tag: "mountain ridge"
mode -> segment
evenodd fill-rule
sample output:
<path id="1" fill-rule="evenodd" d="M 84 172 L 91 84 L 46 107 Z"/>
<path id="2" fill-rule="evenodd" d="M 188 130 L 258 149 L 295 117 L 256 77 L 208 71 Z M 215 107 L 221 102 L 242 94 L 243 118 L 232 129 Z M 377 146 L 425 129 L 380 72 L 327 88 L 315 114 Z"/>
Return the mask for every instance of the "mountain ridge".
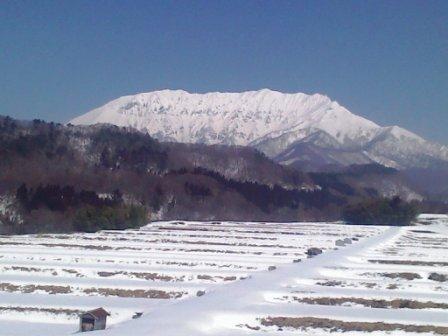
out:
<path id="1" fill-rule="evenodd" d="M 159 140 L 177 142 L 252 146 L 283 164 L 306 163 L 306 158 L 299 153 L 285 161 L 280 160 L 300 144 L 301 149 L 311 145 L 315 149 L 322 148 L 323 161 L 345 165 L 365 163 L 377 163 L 399 169 L 430 166 L 439 162 L 448 161 L 448 147 L 424 140 L 419 136 L 398 126 L 383 127 L 363 117 L 354 114 L 337 102 L 322 94 L 284 93 L 267 89 L 262 89 L 257 91 L 231 92 L 190 93 L 183 90 L 161 90 L 120 97 L 70 121 L 73 124 L 89 125 L 99 123 L 107 123 L 119 126 L 130 126 L 147 133 Z M 342 151 L 354 154 L 338 161 L 337 156 Z"/>

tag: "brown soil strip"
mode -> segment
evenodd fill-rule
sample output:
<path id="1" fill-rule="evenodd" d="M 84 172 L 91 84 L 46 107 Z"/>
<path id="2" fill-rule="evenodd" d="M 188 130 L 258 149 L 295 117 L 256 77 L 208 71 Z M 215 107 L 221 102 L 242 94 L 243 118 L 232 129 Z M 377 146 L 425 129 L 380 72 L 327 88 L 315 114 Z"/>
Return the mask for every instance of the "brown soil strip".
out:
<path id="1" fill-rule="evenodd" d="M 202 240 L 194 241 L 176 240 L 172 239 L 163 239 L 159 241 L 162 243 L 169 243 L 187 245 L 199 245 L 222 246 L 226 246 L 245 247 L 249 247 L 272 248 L 277 248 L 294 249 L 298 246 L 287 245 L 273 244 L 260 244 L 238 243 L 234 243 L 218 242 L 206 241 Z"/>
<path id="2" fill-rule="evenodd" d="M 393 279 L 403 279 L 407 280 L 422 279 L 422 278 L 419 274 L 415 273 L 407 272 L 402 272 L 398 273 L 378 273 L 378 275 L 388 278 Z"/>
<path id="3" fill-rule="evenodd" d="M 446 245 L 446 243 L 439 243 L 437 244 L 417 244 L 419 245 L 413 244 L 396 244 L 396 246 L 400 248 L 413 249 L 415 248 L 420 249 L 429 249 L 444 250 L 448 250 L 448 248 L 444 246 L 439 246 L 443 244 Z"/>
<path id="4" fill-rule="evenodd" d="M 102 250 L 112 250 L 113 248 L 109 246 L 93 245 L 83 245 L 75 244 L 53 243 L 35 243 L 35 244 L 27 242 L 0 242 L 0 245 L 19 245 L 31 247 L 32 246 L 56 247 L 77 248 L 81 249 Z"/>
<path id="5" fill-rule="evenodd" d="M 402 265 L 423 266 L 448 266 L 448 262 L 434 261 L 426 261 L 406 260 L 385 260 L 371 259 L 367 262 L 381 264 Z"/>
<path id="6" fill-rule="evenodd" d="M 182 234 L 172 233 L 168 233 L 157 231 L 147 231 L 150 232 L 146 235 L 153 237 L 155 236 L 168 237 L 177 237 L 200 238 L 204 239 L 221 237 L 216 235 L 210 234 L 188 234 L 180 233 Z M 229 235 L 228 238 L 234 239 L 245 240 L 249 239 L 256 240 L 266 240 L 275 241 L 279 239 L 275 237 L 268 237 L 246 236 L 237 236 Z M 144 239 L 134 239 L 133 237 L 132 241 L 138 241 L 147 242 L 147 240 L 143 238 Z M 131 235 L 127 233 L 123 234 L 127 236 Z M 107 238 L 113 240 L 117 238 Z M 123 238 L 119 238 L 120 240 Z M 108 234 L 110 233 L 105 233 Z"/>
<path id="7" fill-rule="evenodd" d="M 96 273 L 101 277 L 112 277 L 118 275 L 123 275 L 132 277 L 140 279 L 156 281 L 156 280 L 168 282 L 173 281 L 182 282 L 180 281 L 185 281 L 187 277 L 185 276 L 176 277 L 157 273 L 141 272 L 114 271 L 112 272 L 104 271 L 100 271 Z M 203 274 L 205 275 L 197 275 L 197 279 L 202 280 L 206 280 L 216 282 L 217 280 L 228 281 L 233 281 L 237 280 L 237 276 L 214 276 Z"/>
<path id="8" fill-rule="evenodd" d="M 84 293 L 89 294 L 96 294 L 104 296 L 112 296 L 130 298 L 138 298 L 161 299 L 175 299 L 180 298 L 189 293 L 185 292 L 173 292 L 175 291 L 168 292 L 161 290 L 154 290 L 134 289 L 136 290 L 113 288 L 88 288 L 83 290 Z"/>
<path id="9" fill-rule="evenodd" d="M 207 266 L 222 268 L 231 268 L 238 269 L 253 270 L 257 269 L 257 267 L 249 266 L 245 266 L 233 264 L 221 264 L 206 262 L 197 263 L 196 261 L 195 263 L 189 262 L 184 262 L 164 261 L 156 261 L 156 264 L 163 265 L 172 265 L 185 266 L 194 267 L 202 265 Z"/>
<path id="10" fill-rule="evenodd" d="M 134 289 L 136 290 L 113 288 L 87 288 L 81 290 L 86 294 L 95 294 L 105 296 L 111 296 L 124 297 L 139 298 L 162 299 L 177 299 L 189 293 L 186 292 L 176 292 L 174 291 L 168 292 L 161 290 L 154 290 Z M 13 292 L 32 293 L 36 291 L 44 291 L 48 294 L 68 294 L 73 292 L 70 286 L 37 285 L 16 285 L 9 283 L 0 283 L 0 291 Z"/>
<path id="11" fill-rule="evenodd" d="M 5 242 L 0 242 L 0 245 L 30 245 L 27 243 L 15 242 L 3 241 Z"/>
<path id="12" fill-rule="evenodd" d="M 333 287 L 339 287 L 343 288 L 347 287 L 354 288 L 360 287 L 371 288 L 369 289 L 374 288 L 380 286 L 376 283 L 372 282 L 361 282 L 357 283 L 342 281 L 330 280 L 326 280 L 328 281 L 320 281 L 316 282 L 316 285 L 322 286 Z M 392 284 L 387 287 L 387 289 L 394 289 L 399 288 L 394 284 Z"/>
<path id="13" fill-rule="evenodd" d="M 328 330 L 330 332 L 344 332 L 357 331 L 355 332 L 393 331 L 400 330 L 405 332 L 424 333 L 433 333 L 439 335 L 448 335 L 448 327 L 427 325 L 408 325 L 397 323 L 371 322 L 361 322 L 353 321 L 353 322 L 323 318 L 307 317 L 269 317 L 260 319 L 262 326 L 275 326 L 279 328 L 291 328 L 304 330 L 308 328 L 316 328 Z"/>
<path id="14" fill-rule="evenodd" d="M 44 291 L 49 294 L 67 294 L 72 292 L 70 286 L 65 286 L 43 285 L 16 285 L 9 283 L 0 283 L 0 291 L 13 292 L 32 293 L 36 291 Z"/>
<path id="15" fill-rule="evenodd" d="M 324 297 L 306 297 L 302 298 L 298 297 L 292 297 L 293 300 L 302 303 L 319 305 L 332 306 L 339 306 L 345 304 L 357 304 L 372 308 L 403 309 L 401 308 L 416 309 L 448 309 L 448 303 L 438 303 L 430 301 L 425 302 L 405 299 L 383 300 L 385 299 L 368 299 L 353 297 L 340 298 Z"/>
<path id="16" fill-rule="evenodd" d="M 197 275 L 197 279 L 202 280 L 209 280 L 215 282 L 216 280 L 229 281 L 233 281 L 237 280 L 237 277 L 235 276 L 219 276 L 201 275 Z"/>
<path id="17" fill-rule="evenodd" d="M 332 280 L 328 280 L 330 281 L 322 281 L 316 282 L 316 285 L 322 286 L 333 287 L 340 287 L 344 285 L 344 282 L 340 281 Z"/>
<path id="18" fill-rule="evenodd" d="M 34 272 L 38 273 L 49 272 L 54 276 L 58 276 L 58 272 L 55 269 L 51 268 L 42 268 L 32 267 L 16 266 L 13 266 L 9 267 L 5 267 L 2 269 L 6 271 L 13 270 L 11 271 L 28 272 Z M 78 277 L 84 277 L 84 275 L 73 269 L 62 269 L 63 272 L 76 275 Z"/>
<path id="19" fill-rule="evenodd" d="M 101 277 L 111 277 L 116 275 L 120 275 L 131 276 L 139 279 L 150 280 L 158 280 L 167 282 L 170 281 L 183 281 L 185 277 L 184 276 L 180 277 L 175 277 L 156 273 L 142 272 L 134 272 L 118 271 L 110 272 L 104 271 L 100 271 L 96 273 Z"/>
<path id="20" fill-rule="evenodd" d="M 228 233 L 228 230 L 219 229 L 199 228 L 194 228 L 190 227 L 186 228 L 174 227 L 159 227 L 159 230 L 168 231 L 191 231 L 196 232 L 194 231 L 205 232 L 221 232 Z M 240 230 L 236 229 L 238 233 L 262 234 L 270 234 L 293 235 L 299 235 L 301 236 L 306 235 L 302 232 L 284 231 L 271 231 L 249 230 Z M 332 235 L 334 234 L 330 234 L 327 233 L 323 235 Z"/>
<path id="21" fill-rule="evenodd" d="M 39 312 L 55 314 L 62 314 L 71 316 L 75 316 L 79 315 L 82 311 L 81 310 L 67 309 L 44 308 L 30 307 L 24 307 L 4 306 L 0 306 L 0 313 L 5 312 L 26 312 L 24 313 L 33 312 Z"/>
<path id="22" fill-rule="evenodd" d="M 78 277 L 85 277 L 85 276 L 76 270 L 72 269 L 62 269 L 62 271 L 67 273 L 76 275 Z"/>
<path id="23" fill-rule="evenodd" d="M 202 252 L 215 253 L 236 254 L 259 255 L 263 255 L 263 252 L 251 252 L 228 250 L 200 249 L 170 248 L 153 248 L 155 249 L 147 248 L 141 248 L 126 246 L 119 247 L 115 247 L 100 245 L 86 245 L 74 244 L 52 243 L 38 243 L 34 244 L 26 243 L 4 243 L 4 245 L 19 245 L 34 246 L 57 247 L 72 248 L 92 250 L 121 250 L 144 251 L 153 251 L 151 250 L 160 251 L 169 251 L 192 252 Z M 1 241 L 0 245 L 2 245 Z"/>
<path id="24" fill-rule="evenodd" d="M 30 267 L 16 266 L 13 266 L 9 267 L 4 267 L 3 269 L 6 271 L 10 270 L 24 272 L 39 272 L 37 273 L 48 271 L 55 271 L 54 269 L 42 268 Z"/>
<path id="25" fill-rule="evenodd" d="M 233 250 L 222 250 L 206 249 L 202 249 L 196 248 L 198 249 L 193 249 L 177 248 L 179 249 L 173 248 L 157 248 L 154 250 L 163 251 L 168 251 L 189 252 L 201 252 L 212 253 L 229 254 L 250 255 L 260 255 L 265 254 L 262 252 L 249 252 Z"/>

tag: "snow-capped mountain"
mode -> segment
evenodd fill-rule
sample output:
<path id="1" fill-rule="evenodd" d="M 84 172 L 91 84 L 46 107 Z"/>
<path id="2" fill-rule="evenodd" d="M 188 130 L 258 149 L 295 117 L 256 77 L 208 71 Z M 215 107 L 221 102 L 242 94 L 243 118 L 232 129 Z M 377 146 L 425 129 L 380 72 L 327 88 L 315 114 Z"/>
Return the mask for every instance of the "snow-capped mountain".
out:
<path id="1" fill-rule="evenodd" d="M 382 127 L 362 117 L 356 115 L 326 96 L 318 94 L 310 95 L 299 93 L 290 94 L 265 89 L 238 93 L 223 93 L 217 92 L 201 94 L 191 93 L 181 90 L 164 90 L 121 97 L 70 121 L 73 124 L 89 125 L 99 123 L 108 123 L 120 126 L 130 126 L 150 134 L 159 140 L 192 143 L 242 145 L 253 146 L 280 162 L 287 164 L 338 165 L 358 164 L 375 162 L 395 168 L 426 167 L 435 162 L 448 161 L 448 148 L 428 141 L 400 127 Z"/>

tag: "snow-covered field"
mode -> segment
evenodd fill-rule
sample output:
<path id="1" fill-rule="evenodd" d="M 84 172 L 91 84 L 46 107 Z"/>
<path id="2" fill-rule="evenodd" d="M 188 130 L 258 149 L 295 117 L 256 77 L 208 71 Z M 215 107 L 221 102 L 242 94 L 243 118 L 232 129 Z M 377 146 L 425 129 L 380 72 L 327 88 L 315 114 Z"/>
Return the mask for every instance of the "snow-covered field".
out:
<path id="1" fill-rule="evenodd" d="M 323 335 L 332 328 L 350 334 L 376 330 L 380 334 L 427 333 L 448 334 L 448 217 L 422 217 L 426 225 L 400 228 L 369 226 L 348 226 L 331 223 L 283 223 L 195 222 L 156 222 L 138 230 L 100 232 L 95 234 L 61 234 L 0 237 L 0 335 L 68 335 L 78 330 L 78 312 L 104 306 L 110 313 L 107 330 L 95 332 L 95 335 L 124 335 L 127 331 L 139 335 L 237 335 L 302 334 Z M 309 247 L 321 248 L 325 253 L 307 260 L 306 252 Z M 131 319 L 136 312 L 143 312 L 143 317 Z"/>

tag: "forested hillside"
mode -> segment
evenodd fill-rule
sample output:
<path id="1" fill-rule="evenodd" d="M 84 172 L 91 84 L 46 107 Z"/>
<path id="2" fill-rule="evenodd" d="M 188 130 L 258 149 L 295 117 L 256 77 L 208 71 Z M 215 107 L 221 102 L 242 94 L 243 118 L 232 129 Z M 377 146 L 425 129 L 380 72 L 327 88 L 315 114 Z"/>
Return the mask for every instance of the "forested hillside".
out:
<path id="1" fill-rule="evenodd" d="M 161 219 L 290 221 L 339 219 L 343 208 L 347 205 L 365 198 L 384 196 L 383 190 L 375 189 L 375 183 L 360 183 L 353 172 L 337 174 L 309 174 L 279 165 L 257 151 L 246 147 L 161 143 L 147 135 L 131 129 L 105 125 L 87 126 L 67 126 L 35 120 L 30 122 L 17 121 L 7 117 L 0 117 L 0 233 L 59 231 L 93 231 L 106 228 L 117 229 L 139 226 L 151 220 Z M 395 195 L 404 191 L 398 190 L 387 191 Z M 384 177 L 392 183 L 396 178 Z M 412 195 L 406 188 L 406 195 Z"/>

